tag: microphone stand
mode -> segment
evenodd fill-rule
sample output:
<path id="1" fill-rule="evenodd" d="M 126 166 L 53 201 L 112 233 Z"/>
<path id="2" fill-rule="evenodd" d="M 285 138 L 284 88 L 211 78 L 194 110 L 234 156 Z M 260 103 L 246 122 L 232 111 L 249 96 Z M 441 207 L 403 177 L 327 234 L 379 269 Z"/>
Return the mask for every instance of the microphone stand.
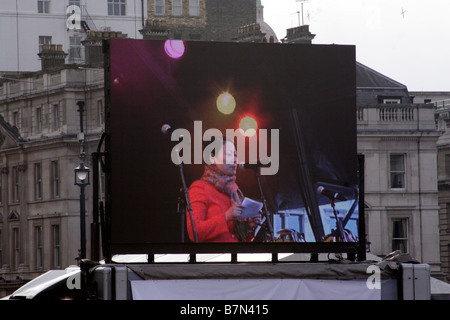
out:
<path id="1" fill-rule="evenodd" d="M 177 165 L 180 170 L 180 171 L 181 182 L 183 186 L 184 197 L 186 201 L 186 203 L 187 209 L 189 213 L 189 218 L 191 219 L 192 231 L 194 234 L 194 240 L 197 244 L 198 240 L 197 231 L 195 228 L 194 216 L 192 213 L 192 209 L 191 202 L 189 199 L 189 192 L 186 184 L 186 180 L 184 176 L 184 171 L 183 162 L 179 161 L 177 162 L 181 163 Z M 179 199 L 178 204 L 179 208 L 183 206 L 180 206 L 180 201 Z M 183 230 L 181 233 L 184 234 L 184 226 L 182 226 Z"/>
<path id="2" fill-rule="evenodd" d="M 262 199 L 264 211 L 263 224 L 266 223 L 268 227 L 271 239 L 271 242 L 275 241 L 274 240 L 274 235 L 272 225 L 269 219 L 270 214 L 267 207 L 267 203 L 264 195 L 260 179 L 260 176 L 259 167 L 255 172 L 261 196 L 261 201 Z M 255 239 L 256 237 L 256 232 L 255 234 Z"/>
<path id="3" fill-rule="evenodd" d="M 177 166 L 179 167 L 182 184 L 182 188 L 184 193 L 186 206 L 189 213 L 195 242 L 198 243 L 198 236 L 196 231 L 195 224 L 193 217 L 192 209 L 189 197 L 188 189 L 186 183 L 183 164 L 180 158 L 178 157 L 179 164 Z M 164 134 L 168 134 L 172 130 L 170 125 L 164 124 L 161 129 Z M 181 229 L 182 242 L 184 242 L 184 222 L 185 224 L 184 218 L 185 214 L 184 213 L 181 215 L 182 219 L 182 231 Z M 180 211 L 183 210 L 183 205 L 180 195 L 177 202 L 178 209 L 177 207 L 178 212 L 182 212 Z"/>
<path id="4" fill-rule="evenodd" d="M 189 215 L 191 222 L 195 242 L 198 243 L 198 238 L 193 217 L 192 209 L 189 197 L 188 189 L 186 183 L 185 179 L 183 163 L 181 161 L 177 166 L 179 167 L 183 190 L 185 197 L 186 204 Z M 182 235 L 184 232 L 184 226 L 183 228 Z"/>
<path id="5" fill-rule="evenodd" d="M 330 199 L 330 203 L 333 210 L 333 213 L 336 220 L 336 225 L 338 236 L 342 241 L 345 241 L 344 234 L 344 232 L 342 224 L 337 214 L 337 212 L 335 208 L 335 199 Z"/>
<path id="6" fill-rule="evenodd" d="M 183 199 L 183 194 L 182 196 L 183 190 L 183 188 L 180 188 L 180 193 L 177 200 L 177 212 L 180 216 L 181 220 L 180 219 L 181 225 L 181 242 L 184 243 L 186 239 L 185 234 L 186 228 L 186 209 L 185 202 Z"/>

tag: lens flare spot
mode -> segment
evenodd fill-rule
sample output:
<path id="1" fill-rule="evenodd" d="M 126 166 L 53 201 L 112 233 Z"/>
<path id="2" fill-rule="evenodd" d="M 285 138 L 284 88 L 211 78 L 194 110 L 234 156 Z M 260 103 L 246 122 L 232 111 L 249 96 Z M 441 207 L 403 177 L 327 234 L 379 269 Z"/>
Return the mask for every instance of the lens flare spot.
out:
<path id="1" fill-rule="evenodd" d="M 232 113 L 235 109 L 236 105 L 236 102 L 234 98 L 230 93 L 226 92 L 225 92 L 221 94 L 220 94 L 216 102 L 218 110 L 222 113 L 227 115 Z"/>
<path id="2" fill-rule="evenodd" d="M 257 122 L 253 117 L 247 116 L 243 118 L 242 118 L 239 125 L 239 129 L 242 131 L 245 136 L 250 137 L 255 135 L 257 131 L 258 126 Z"/>
<path id="3" fill-rule="evenodd" d="M 164 47 L 166 54 L 170 57 L 174 59 L 178 59 L 182 57 L 184 55 L 185 49 L 185 45 L 183 40 L 166 40 L 165 43 Z"/>

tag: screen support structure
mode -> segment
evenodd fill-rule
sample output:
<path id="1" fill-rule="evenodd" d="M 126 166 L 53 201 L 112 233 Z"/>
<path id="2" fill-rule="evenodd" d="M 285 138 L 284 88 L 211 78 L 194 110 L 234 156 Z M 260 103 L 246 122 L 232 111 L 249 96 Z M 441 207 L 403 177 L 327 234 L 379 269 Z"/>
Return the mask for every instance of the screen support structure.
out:
<path id="1" fill-rule="evenodd" d="M 111 81 L 110 77 L 111 69 L 110 44 L 109 39 L 102 39 L 102 51 L 104 58 L 104 92 L 105 96 L 104 113 L 108 119 L 105 123 L 105 132 L 98 146 L 97 152 L 99 152 L 104 137 L 105 152 L 101 155 L 104 157 L 103 167 L 103 171 L 105 174 L 105 201 L 100 203 L 100 212 L 102 239 L 102 244 L 103 254 L 106 263 L 110 263 L 112 260 L 111 245 L 111 201 L 109 193 L 110 181 L 110 173 L 111 155 L 109 151 L 111 148 L 111 141 L 109 133 L 111 132 L 109 117 L 111 112 Z M 93 201 L 98 201 L 98 199 L 93 199 Z"/>
<path id="2" fill-rule="evenodd" d="M 100 261 L 100 240 L 101 238 L 102 251 L 106 261 L 111 261 L 111 256 L 109 248 L 109 242 L 110 230 L 107 216 L 105 215 L 104 202 L 100 200 L 99 196 L 100 186 L 100 169 L 103 173 L 107 173 L 107 169 L 106 162 L 102 160 L 107 154 L 107 152 L 101 152 L 100 150 L 104 140 L 107 135 L 103 133 L 98 145 L 97 150 L 91 154 L 93 167 L 93 184 L 92 193 L 93 203 L 93 221 L 91 224 L 91 260 L 96 261 Z"/>
<path id="3" fill-rule="evenodd" d="M 366 261 L 366 250 L 365 217 L 365 203 L 364 194 L 365 192 L 364 187 L 365 169 L 364 171 L 365 163 L 365 158 L 363 154 L 358 154 L 358 198 L 358 216 L 359 214 L 358 221 L 358 236 L 357 259 L 359 261 Z"/>

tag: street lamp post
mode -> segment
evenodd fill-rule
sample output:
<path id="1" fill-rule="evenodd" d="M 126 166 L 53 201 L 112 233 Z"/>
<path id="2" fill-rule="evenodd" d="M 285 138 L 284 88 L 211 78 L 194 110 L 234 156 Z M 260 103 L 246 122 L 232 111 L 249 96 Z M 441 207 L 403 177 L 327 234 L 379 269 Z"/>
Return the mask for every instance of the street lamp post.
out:
<path id="1" fill-rule="evenodd" d="M 85 187 L 90 184 L 89 177 L 89 168 L 84 165 L 85 154 L 84 149 L 84 138 L 83 119 L 83 115 L 85 102 L 81 100 L 82 101 L 77 101 L 78 111 L 80 115 L 80 135 L 79 133 L 78 138 L 80 145 L 80 162 L 79 166 L 75 168 L 75 185 L 80 186 L 80 255 L 80 259 L 86 259 L 86 240 L 85 201 Z"/>
<path id="2" fill-rule="evenodd" d="M 81 254 L 80 259 L 86 259 L 86 233 L 85 210 L 85 193 L 84 191 L 86 186 L 90 184 L 89 173 L 89 167 L 85 166 L 83 161 L 81 161 L 80 165 L 75 168 L 75 185 L 80 186 L 80 240 L 81 248 L 80 246 Z"/>

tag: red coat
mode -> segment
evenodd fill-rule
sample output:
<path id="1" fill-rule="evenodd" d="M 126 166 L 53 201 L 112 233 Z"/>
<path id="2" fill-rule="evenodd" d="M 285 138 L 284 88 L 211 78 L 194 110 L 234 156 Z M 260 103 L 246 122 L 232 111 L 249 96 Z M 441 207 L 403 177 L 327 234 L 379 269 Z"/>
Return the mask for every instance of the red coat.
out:
<path id="1" fill-rule="evenodd" d="M 198 238 L 198 242 L 238 242 L 238 239 L 233 235 L 234 225 L 233 221 L 226 222 L 225 212 L 231 207 L 231 201 L 230 196 L 218 191 L 215 186 L 208 182 L 203 180 L 198 180 L 193 183 L 189 189 L 189 195 Z M 194 242 L 194 236 L 189 212 L 187 212 L 187 228 L 190 239 Z"/>

